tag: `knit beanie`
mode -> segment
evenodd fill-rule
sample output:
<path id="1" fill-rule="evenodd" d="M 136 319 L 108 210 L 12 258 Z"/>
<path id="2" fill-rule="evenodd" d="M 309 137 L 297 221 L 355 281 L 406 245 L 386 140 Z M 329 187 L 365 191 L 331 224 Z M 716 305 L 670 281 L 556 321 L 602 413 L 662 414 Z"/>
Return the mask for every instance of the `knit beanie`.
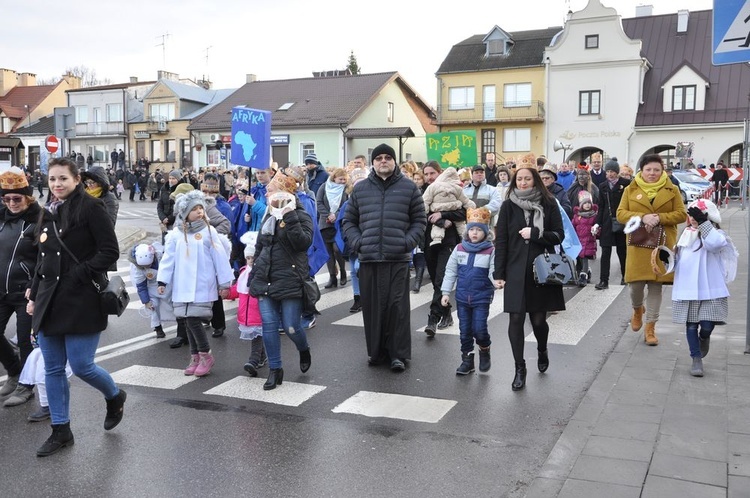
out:
<path id="1" fill-rule="evenodd" d="M 182 179 L 183 175 L 181 171 L 176 169 L 169 172 L 169 177 L 175 178 L 178 181 Z"/>
<path id="2" fill-rule="evenodd" d="M 387 154 L 391 156 L 395 161 L 396 157 L 395 150 L 390 146 L 384 143 L 382 143 L 374 148 L 371 154 L 371 163 L 374 163 L 375 158 L 382 154 Z"/>
<path id="3" fill-rule="evenodd" d="M 185 221 L 188 215 L 192 210 L 195 207 L 199 205 L 205 209 L 205 197 L 203 193 L 195 190 L 192 190 L 184 194 L 178 196 L 175 202 L 174 211 L 178 220 Z"/>
<path id="4" fill-rule="evenodd" d="M 310 164 L 314 164 L 318 165 L 322 164 L 318 161 L 316 154 L 312 153 L 311 154 L 307 154 L 304 159 L 303 162 L 305 165 Z"/>
<path id="5" fill-rule="evenodd" d="M 9 169 L 0 175 L 0 195 L 12 193 L 29 196 L 33 195 L 33 190 L 29 185 L 25 173 L 19 168 L 14 166 L 9 168 Z"/>
<path id="6" fill-rule="evenodd" d="M 585 190 L 581 190 L 578 194 L 578 205 L 581 206 L 587 202 L 588 202 L 593 204 L 592 194 Z"/>
<path id="7" fill-rule="evenodd" d="M 620 169 L 619 164 L 616 157 L 613 157 L 609 160 L 608 160 L 604 167 L 605 171 L 612 171 L 618 174 Z"/>

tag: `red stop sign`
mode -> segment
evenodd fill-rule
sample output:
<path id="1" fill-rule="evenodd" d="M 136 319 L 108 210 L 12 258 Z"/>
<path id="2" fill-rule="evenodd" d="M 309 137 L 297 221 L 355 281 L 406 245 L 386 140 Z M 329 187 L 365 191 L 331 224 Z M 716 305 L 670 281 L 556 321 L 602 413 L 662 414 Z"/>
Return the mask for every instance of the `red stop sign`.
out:
<path id="1" fill-rule="evenodd" d="M 55 153 L 59 150 L 60 144 L 59 139 L 55 136 L 49 136 L 46 138 L 45 145 L 46 149 L 51 153 Z"/>

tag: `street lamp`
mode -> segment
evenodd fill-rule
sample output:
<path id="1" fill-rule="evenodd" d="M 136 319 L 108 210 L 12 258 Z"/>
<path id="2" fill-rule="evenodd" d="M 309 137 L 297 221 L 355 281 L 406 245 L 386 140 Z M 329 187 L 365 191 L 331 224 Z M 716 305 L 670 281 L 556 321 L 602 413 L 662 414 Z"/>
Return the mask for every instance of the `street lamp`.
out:
<path id="1" fill-rule="evenodd" d="M 30 127 L 30 107 L 28 104 L 24 104 L 24 108 L 27 110 L 28 122 L 27 127 Z"/>

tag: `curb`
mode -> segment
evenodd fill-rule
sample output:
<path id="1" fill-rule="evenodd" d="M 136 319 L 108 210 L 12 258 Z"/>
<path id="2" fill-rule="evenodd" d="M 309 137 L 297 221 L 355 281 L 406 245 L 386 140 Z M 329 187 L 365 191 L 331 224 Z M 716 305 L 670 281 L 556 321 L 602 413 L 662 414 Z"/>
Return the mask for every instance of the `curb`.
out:
<path id="1" fill-rule="evenodd" d="M 118 239 L 118 244 L 120 248 L 120 252 L 122 253 L 128 250 L 132 245 L 141 240 L 147 237 L 147 232 L 143 229 L 138 229 L 123 237 Z"/>

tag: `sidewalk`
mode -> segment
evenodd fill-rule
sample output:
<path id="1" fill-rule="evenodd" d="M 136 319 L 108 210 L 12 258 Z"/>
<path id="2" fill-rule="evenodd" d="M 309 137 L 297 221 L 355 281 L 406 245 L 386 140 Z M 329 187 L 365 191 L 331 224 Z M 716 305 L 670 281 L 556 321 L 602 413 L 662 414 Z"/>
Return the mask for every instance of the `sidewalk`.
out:
<path id="1" fill-rule="evenodd" d="M 701 378 L 689 376 L 690 359 L 683 325 L 671 323 L 671 286 L 665 286 L 659 321 L 655 329 L 660 342 L 657 347 L 645 346 L 643 332 L 633 333 L 629 326 L 593 383 L 527 492 L 526 497 L 593 498 L 750 497 L 750 355 L 745 355 L 748 267 L 748 212 L 732 207 L 722 211 L 722 227 L 732 238 L 740 253 L 737 278 L 730 286 L 730 318 L 726 326 L 717 326 L 712 335 L 710 354 L 704 359 L 705 376 Z"/>
<path id="2" fill-rule="evenodd" d="M 119 248 L 121 253 L 131 248 L 134 244 L 147 236 L 147 232 L 141 228 L 133 227 L 117 227 L 116 225 L 115 230 L 118 241 Z"/>

